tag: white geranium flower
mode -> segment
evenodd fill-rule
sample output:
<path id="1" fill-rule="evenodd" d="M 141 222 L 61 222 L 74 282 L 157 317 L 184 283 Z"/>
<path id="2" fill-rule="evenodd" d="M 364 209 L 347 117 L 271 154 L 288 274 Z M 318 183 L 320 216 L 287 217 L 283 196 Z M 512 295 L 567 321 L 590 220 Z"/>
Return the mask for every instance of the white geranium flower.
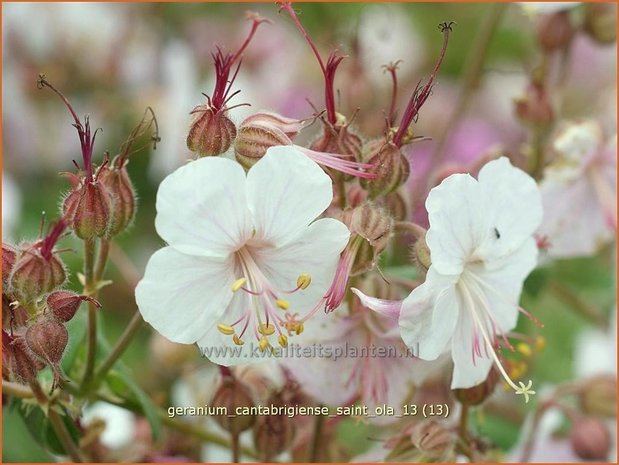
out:
<path id="1" fill-rule="evenodd" d="M 503 157 L 488 163 L 480 170 L 478 181 L 466 174 L 451 175 L 431 191 L 426 202 L 430 225 L 426 238 L 432 261 L 425 282 L 414 290 L 401 304 L 399 323 L 402 337 L 407 346 L 417 348 L 417 355 L 424 360 L 434 360 L 449 348 L 454 362 L 451 388 L 470 388 L 486 380 L 493 361 L 511 386 L 528 400 L 531 385 L 517 387 L 503 368 L 495 351 L 499 343 L 497 335 L 510 347 L 505 334 L 516 326 L 519 311 L 525 312 L 518 304 L 524 280 L 536 265 L 537 251 L 536 243 L 532 235 L 542 220 L 541 196 L 534 180 Z M 356 291 L 366 306 L 386 314 L 394 314 L 396 303 L 367 297 Z"/>
<path id="2" fill-rule="evenodd" d="M 605 143 L 600 125 L 593 121 L 584 121 L 567 125 L 556 137 L 553 142 L 553 148 L 557 156 L 544 172 L 544 177 L 540 185 L 544 207 L 546 213 L 539 234 L 548 244 L 547 253 L 550 258 L 564 258 L 591 255 L 597 252 L 599 248 L 615 238 L 617 221 L 616 184 L 616 134 Z"/>
<path id="3" fill-rule="evenodd" d="M 582 2 L 518 2 L 519 4 L 526 13 L 532 16 L 554 13 L 556 12 L 569 10 L 579 6 Z"/>
<path id="4" fill-rule="evenodd" d="M 246 174 L 240 165 L 230 159 L 210 157 L 191 162 L 175 171 L 161 183 L 157 197 L 156 230 L 169 245 L 151 256 L 142 280 L 136 288 L 136 299 L 142 316 L 160 333 L 174 342 L 198 344 L 204 354 L 213 361 L 226 365 L 248 362 L 249 351 L 243 354 L 229 350 L 249 340 L 256 342 L 263 351 L 271 346 L 272 338 L 285 347 L 289 335 L 302 333 L 304 323 L 316 310 L 333 277 L 339 256 L 349 238 L 349 231 L 343 223 L 331 218 L 315 220 L 330 204 L 332 199 L 332 182 L 320 167 L 295 149 L 288 147 L 274 147 Z M 309 311 L 303 318 L 297 315 Z"/>

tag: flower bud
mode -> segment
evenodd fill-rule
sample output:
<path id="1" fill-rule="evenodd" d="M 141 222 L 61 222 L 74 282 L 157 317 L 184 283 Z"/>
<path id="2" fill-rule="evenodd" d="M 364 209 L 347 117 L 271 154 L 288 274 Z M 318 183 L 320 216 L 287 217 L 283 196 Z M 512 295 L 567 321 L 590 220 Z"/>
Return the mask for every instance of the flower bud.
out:
<path id="1" fill-rule="evenodd" d="M 410 218 L 411 212 L 411 207 L 409 199 L 410 195 L 407 189 L 403 187 L 385 196 L 384 201 L 384 205 L 396 221 L 406 221 Z"/>
<path id="2" fill-rule="evenodd" d="M 363 143 L 361 137 L 354 133 L 343 115 L 337 114 L 338 121 L 334 125 L 328 124 L 324 124 L 322 134 L 310 145 L 310 149 L 315 151 L 345 155 L 349 155 L 349 160 L 353 161 L 361 159 Z"/>
<path id="3" fill-rule="evenodd" d="M 234 145 L 236 159 L 244 168 L 248 169 L 264 156 L 266 152 L 270 147 L 284 145 L 292 145 L 291 138 L 286 134 L 285 129 L 290 129 L 290 124 L 280 123 L 273 117 L 268 117 L 262 118 L 260 113 L 249 117 L 240 124 L 238 136 Z"/>
<path id="4" fill-rule="evenodd" d="M 366 149 L 364 158 L 367 164 L 375 165 L 372 171 L 376 174 L 376 178 L 371 180 L 365 179 L 360 180 L 362 187 L 367 190 L 371 198 L 375 198 L 379 196 L 387 194 L 394 191 L 400 186 L 405 183 L 410 174 L 410 165 L 408 161 L 397 146 L 390 142 L 385 142 L 380 138 L 369 143 Z"/>
<path id="5" fill-rule="evenodd" d="M 46 319 L 34 324 L 27 329 L 25 336 L 26 345 L 34 354 L 47 363 L 51 367 L 54 374 L 54 386 L 57 385 L 60 377 L 59 366 L 61 360 L 68 343 L 68 332 L 64 325 L 53 319 Z"/>
<path id="6" fill-rule="evenodd" d="M 35 379 L 38 372 L 44 368 L 45 364 L 40 361 L 36 357 L 27 346 L 23 338 L 16 337 L 7 345 L 6 350 L 8 354 L 8 370 L 15 380 L 26 384 Z M 3 354 L 5 348 L 4 341 L 6 333 L 3 332 Z"/>
<path id="7" fill-rule="evenodd" d="M 252 427 L 255 421 L 255 417 L 251 415 L 235 415 L 237 407 L 252 407 L 254 403 L 247 387 L 231 376 L 224 376 L 218 389 L 213 398 L 212 405 L 216 407 L 225 407 L 229 415 L 220 415 L 215 418 L 222 428 L 233 434 L 238 434 Z"/>
<path id="8" fill-rule="evenodd" d="M 199 157 L 220 155 L 229 149 L 237 134 L 236 126 L 228 117 L 225 111 L 218 111 L 207 105 L 198 105 L 191 112 L 192 118 L 188 135 L 187 136 L 187 147 L 193 152 L 197 153 Z"/>
<path id="9" fill-rule="evenodd" d="M 66 322 L 70 321 L 74 316 L 78 309 L 82 301 L 90 300 L 98 306 L 100 305 L 95 300 L 88 296 L 80 295 L 70 291 L 61 290 L 50 293 L 46 299 L 48 308 L 59 321 Z"/>
<path id="10" fill-rule="evenodd" d="M 349 245 L 357 247 L 351 270 L 351 276 L 357 275 L 372 269 L 380 253 L 384 250 L 388 243 L 393 227 L 393 220 L 386 210 L 369 202 L 367 202 L 357 207 L 342 213 L 342 220 L 349 228 L 352 234 Z M 355 239 L 355 234 L 364 240 L 359 241 Z"/>
<path id="11" fill-rule="evenodd" d="M 616 395 L 617 387 L 617 382 L 616 377 L 609 375 L 599 375 L 587 380 L 579 394 L 579 398 L 581 407 L 584 412 L 589 415 L 608 418 L 612 418 L 616 416 L 617 404 L 617 399 Z"/>
<path id="12" fill-rule="evenodd" d="M 616 4 L 610 2 L 608 3 L 585 3 L 583 6 L 585 11 L 584 30 L 592 39 L 602 44 L 609 44 L 616 41 L 616 12 L 617 8 Z"/>
<path id="13" fill-rule="evenodd" d="M 2 243 L 2 279 L 3 289 L 6 289 L 8 285 L 11 272 L 14 266 L 16 259 L 16 252 L 14 248 L 8 244 Z"/>
<path id="14" fill-rule="evenodd" d="M 423 236 L 416 240 L 413 247 L 413 255 L 419 265 L 426 271 L 430 268 L 431 264 L 431 253 L 429 248 L 425 239 L 425 233 Z"/>
<path id="15" fill-rule="evenodd" d="M 549 53 L 567 46 L 572 39 L 576 31 L 572 23 L 570 16 L 570 12 L 565 10 L 541 15 L 537 24 L 537 37 L 539 44 L 544 51 Z"/>
<path id="16" fill-rule="evenodd" d="M 462 389 L 454 389 L 453 391 L 456 399 L 462 404 L 468 406 L 475 406 L 480 404 L 485 400 L 492 395 L 500 378 L 497 370 L 493 367 L 490 371 L 486 380 L 479 384 L 470 388 Z"/>
<path id="17" fill-rule="evenodd" d="M 531 82 L 527 87 L 524 96 L 514 100 L 515 111 L 518 118 L 524 123 L 534 127 L 547 127 L 553 122 L 554 114 L 550 100 L 549 94 L 543 86 Z"/>
<path id="18" fill-rule="evenodd" d="M 453 448 L 456 439 L 452 433 L 437 422 L 433 420 L 426 420 L 416 424 L 412 429 L 411 438 L 413 445 L 418 448 L 421 453 L 429 458 L 437 459 L 441 459 L 447 456 Z"/>
<path id="19" fill-rule="evenodd" d="M 292 444 L 294 438 L 295 426 L 292 419 L 285 415 L 260 415 L 256 420 L 253 430 L 253 437 L 260 460 L 264 462 L 272 461 L 275 457 L 288 449 Z M 281 406 L 285 405 L 280 394 L 275 394 L 267 401 L 267 405 Z"/>
<path id="20" fill-rule="evenodd" d="M 110 194 L 106 187 L 100 181 L 92 182 L 85 181 L 81 186 L 71 192 L 65 199 L 63 203 L 63 215 L 67 220 L 69 226 L 80 239 L 91 239 L 95 237 L 102 237 L 107 234 L 111 223 L 112 211 L 112 202 Z"/>
<path id="21" fill-rule="evenodd" d="M 110 237 L 115 236 L 125 230 L 132 222 L 135 215 L 136 205 L 136 197 L 133 185 L 129 177 L 125 166 L 109 168 L 107 166 L 102 169 L 99 175 L 100 182 L 106 187 L 110 195 L 111 201 L 111 214 L 109 228 L 106 234 Z"/>
<path id="22" fill-rule="evenodd" d="M 42 295 L 52 291 L 63 284 L 66 278 L 66 274 L 64 266 L 57 254 L 52 254 L 48 260 L 39 254 L 37 250 L 26 249 L 21 253 L 14 266 L 10 278 L 10 285 L 20 298 L 26 301 L 33 301 Z"/>
<path id="23" fill-rule="evenodd" d="M 573 425 L 570 438 L 573 450 L 581 458 L 585 460 L 593 460 L 602 461 L 607 460 L 611 445 L 611 439 L 609 431 L 607 427 L 601 420 L 589 417 L 584 417 L 575 421 Z"/>

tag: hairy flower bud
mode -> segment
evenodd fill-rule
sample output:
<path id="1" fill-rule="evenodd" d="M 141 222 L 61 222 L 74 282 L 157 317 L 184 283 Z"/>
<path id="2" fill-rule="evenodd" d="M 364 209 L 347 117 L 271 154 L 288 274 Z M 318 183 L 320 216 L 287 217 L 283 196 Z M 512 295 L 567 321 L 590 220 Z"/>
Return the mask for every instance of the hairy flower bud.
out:
<path id="1" fill-rule="evenodd" d="M 419 451 L 427 457 L 440 460 L 445 458 L 451 451 L 455 443 L 455 437 L 450 431 L 442 426 L 437 422 L 433 420 L 426 420 L 417 424 L 412 428 L 411 437 L 413 445 L 419 449 Z"/>
<path id="2" fill-rule="evenodd" d="M 343 212 L 342 220 L 349 228 L 352 233 L 348 248 L 352 246 L 356 248 L 351 270 L 351 276 L 357 275 L 370 270 L 373 268 L 380 253 L 384 250 L 388 243 L 393 227 L 393 219 L 386 210 L 373 204 L 369 201 L 357 207 Z M 356 236 L 363 240 L 355 239 Z"/>
<path id="3" fill-rule="evenodd" d="M 20 255 L 16 261 L 10 276 L 10 285 L 20 298 L 26 301 L 33 301 L 42 295 L 52 291 L 63 284 L 66 278 L 66 274 L 64 265 L 57 254 L 53 254 L 47 259 L 40 254 L 34 249 L 26 248 Z"/>
<path id="4" fill-rule="evenodd" d="M 70 291 L 59 290 L 61 291 L 56 291 L 49 294 L 46 300 L 48 308 L 59 321 L 66 322 L 70 321 L 74 316 L 78 309 L 82 301 L 88 300 L 94 302 L 98 307 L 99 305 L 92 297 L 77 294 Z"/>
<path id="5" fill-rule="evenodd" d="M 275 457 L 288 449 L 292 444 L 294 438 L 295 428 L 292 419 L 285 415 L 260 415 L 256 420 L 253 430 L 253 437 L 260 460 L 264 462 L 272 461 Z M 267 405 L 281 406 L 286 405 L 280 394 L 275 394 L 267 401 Z"/>
<path id="6" fill-rule="evenodd" d="M 551 52 L 566 47 L 572 39 L 576 31 L 572 23 L 570 16 L 570 12 L 564 10 L 542 15 L 537 24 L 537 35 L 538 41 L 543 50 L 547 52 Z"/>
<path id="7" fill-rule="evenodd" d="M 3 331 L 3 355 L 5 352 L 8 356 L 8 371 L 16 381 L 23 383 L 27 383 L 35 379 L 38 372 L 44 368 L 45 364 L 40 361 L 36 357 L 28 347 L 26 343 L 22 337 L 17 337 L 13 338 Z"/>
<path id="8" fill-rule="evenodd" d="M 15 263 L 17 254 L 15 249 L 11 246 L 2 242 L 2 279 L 3 289 L 6 289 L 9 283 L 10 275 Z"/>
<path id="9" fill-rule="evenodd" d="M 85 181 L 69 194 L 65 199 L 63 203 L 63 215 L 67 220 L 69 226 L 80 239 L 90 239 L 107 235 L 111 223 L 112 215 L 112 200 L 109 191 L 100 181 L 91 182 Z"/>
<path id="10" fill-rule="evenodd" d="M 534 127 L 547 127 L 554 121 L 554 112 L 550 101 L 550 97 L 546 89 L 541 85 L 534 83 L 530 83 L 526 88 L 524 96 L 514 100 L 514 106 L 517 117 L 524 123 Z"/>
<path id="11" fill-rule="evenodd" d="M 580 405 L 583 411 L 588 415 L 612 418 L 616 416 L 617 404 L 617 381 L 615 376 L 609 375 L 599 375 L 587 380 L 579 394 Z"/>
<path id="12" fill-rule="evenodd" d="M 581 458 L 585 460 L 593 460 L 602 461 L 607 460 L 611 445 L 611 437 L 607 426 L 601 420 L 589 417 L 584 417 L 575 421 L 572 428 L 570 439 L 574 452 Z"/>
<path id="13" fill-rule="evenodd" d="M 223 110 L 219 111 L 208 105 L 197 105 L 191 112 L 192 118 L 188 135 L 186 140 L 188 149 L 193 152 L 197 153 L 199 157 L 212 156 L 217 156 L 227 151 L 230 147 L 237 135 L 237 130 L 235 125 L 226 114 Z"/>
<path id="14" fill-rule="evenodd" d="M 29 349 L 36 355 L 52 367 L 54 375 L 54 386 L 56 386 L 60 377 L 59 369 L 59 365 L 65 350 L 68 343 L 68 332 L 64 325 L 53 319 L 45 319 L 34 324 L 28 328 L 24 338 Z"/>
<path id="15" fill-rule="evenodd" d="M 456 399 L 462 404 L 468 406 L 475 406 L 480 404 L 485 400 L 492 395 L 500 378 L 498 371 L 493 367 L 490 371 L 488 376 L 485 381 L 473 387 L 464 389 L 454 389 L 453 391 Z"/>
<path id="16" fill-rule="evenodd" d="M 351 129 L 349 124 L 344 116 L 338 113 L 336 123 L 332 125 L 327 123 L 323 124 L 323 131 L 319 137 L 310 145 L 310 149 L 320 152 L 348 155 L 350 161 L 360 160 L 361 158 L 363 143 L 362 139 Z"/>
<path id="17" fill-rule="evenodd" d="M 110 222 L 107 234 L 110 237 L 115 236 L 125 230 L 132 222 L 135 215 L 136 207 L 136 196 L 134 188 L 126 169 L 125 164 L 121 167 L 103 167 L 99 175 L 100 182 L 107 188 L 111 199 L 111 211 Z"/>
<path id="18" fill-rule="evenodd" d="M 270 114 L 257 114 L 251 116 L 242 122 L 239 128 L 238 136 L 234 145 L 236 159 L 244 168 L 248 169 L 264 156 L 266 152 L 270 147 L 282 145 L 292 145 L 291 137 L 285 132 L 287 130 L 296 135 L 292 121 L 281 116 L 281 120 Z"/>
<path id="19" fill-rule="evenodd" d="M 609 44 L 616 41 L 616 23 L 617 5 L 613 3 L 609 2 L 607 3 L 587 3 L 583 4 L 585 12 L 584 27 L 585 32 L 594 40 L 602 44 Z"/>
<path id="20" fill-rule="evenodd" d="M 409 190 L 404 187 L 402 187 L 397 190 L 385 196 L 384 201 L 384 206 L 391 214 L 396 221 L 406 221 L 410 218 L 411 212 L 411 207 L 409 198 L 410 196 Z"/>
<path id="21" fill-rule="evenodd" d="M 255 421 L 255 417 L 251 415 L 235 415 L 237 407 L 252 407 L 254 404 L 249 391 L 246 386 L 231 376 L 224 376 L 219 387 L 214 396 L 212 403 L 213 406 L 226 408 L 228 415 L 220 415 L 215 418 L 222 428 L 233 434 L 238 434 L 252 427 Z"/>
<path id="22" fill-rule="evenodd" d="M 415 242 L 413 248 L 413 254 L 414 258 L 419 265 L 426 271 L 430 268 L 431 264 L 431 253 L 426 241 L 424 232 L 423 236 L 418 238 Z"/>
<path id="23" fill-rule="evenodd" d="M 390 142 L 386 142 L 382 139 L 378 139 L 370 142 L 365 149 L 364 160 L 365 162 L 374 166 L 375 179 L 361 179 L 360 181 L 363 188 L 367 190 L 371 198 L 373 198 L 393 192 L 400 186 L 405 183 L 410 174 L 410 165 L 408 161 L 397 146 Z"/>

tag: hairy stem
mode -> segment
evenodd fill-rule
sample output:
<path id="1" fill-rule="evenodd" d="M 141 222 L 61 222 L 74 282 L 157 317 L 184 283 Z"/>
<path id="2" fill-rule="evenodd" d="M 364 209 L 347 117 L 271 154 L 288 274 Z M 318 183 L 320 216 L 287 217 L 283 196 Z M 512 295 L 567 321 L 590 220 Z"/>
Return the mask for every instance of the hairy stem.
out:
<path id="1" fill-rule="evenodd" d="M 322 439 L 325 420 L 325 416 L 319 414 L 315 419 L 314 428 L 311 446 L 309 457 L 309 462 L 314 463 L 318 463 L 320 460 L 321 438 Z"/>
<path id="2" fill-rule="evenodd" d="M 2 394 L 17 397 L 22 399 L 26 399 L 33 398 L 34 394 L 31 389 L 26 386 L 16 383 L 8 381 L 2 380 Z"/>
<path id="3" fill-rule="evenodd" d="M 60 415 L 51 407 L 48 412 L 48 417 L 53 428 L 66 453 L 67 453 L 73 462 L 81 463 L 88 462 L 78 447 L 73 441 Z"/>
<path id="4" fill-rule="evenodd" d="M 86 365 L 84 375 L 82 382 L 82 387 L 86 387 L 90 382 L 93 374 L 96 356 L 97 334 L 97 306 L 92 302 L 88 302 L 87 339 L 87 348 Z M 85 253 L 84 258 L 84 276 L 85 280 L 84 287 L 84 293 L 90 295 L 93 293 L 95 257 L 96 244 L 94 239 L 86 239 L 84 242 Z"/>
<path id="5" fill-rule="evenodd" d="M 239 434 L 237 433 L 231 433 L 231 446 L 232 462 L 235 463 L 239 463 L 240 461 L 240 455 Z"/>
<path id="6" fill-rule="evenodd" d="M 96 283 L 101 280 L 105 271 L 111 243 L 109 239 L 101 239 L 100 244 L 98 256 L 96 266 L 94 273 L 94 282 Z"/>

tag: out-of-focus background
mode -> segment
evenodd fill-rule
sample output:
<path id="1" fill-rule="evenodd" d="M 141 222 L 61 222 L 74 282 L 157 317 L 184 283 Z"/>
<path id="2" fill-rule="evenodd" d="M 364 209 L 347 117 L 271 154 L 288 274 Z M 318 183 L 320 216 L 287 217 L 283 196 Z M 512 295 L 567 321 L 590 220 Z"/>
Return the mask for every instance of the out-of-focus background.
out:
<path id="1" fill-rule="evenodd" d="M 62 194 L 68 190 L 68 180 L 58 173 L 74 170 L 72 161 L 80 158 L 78 140 L 67 110 L 51 91 L 36 89 L 39 72 L 71 101 L 79 116 L 88 114 L 93 128 L 102 128 L 95 145 L 95 161 L 99 163 L 105 150 L 115 155 L 148 106 L 155 111 L 161 141 L 153 151 L 146 138 L 135 146 L 144 148 L 132 154 L 128 169 L 141 200 L 134 226 L 117 240 L 140 274 L 150 254 L 163 244 L 154 230 L 154 198 L 159 181 L 190 157 L 185 142 L 191 108 L 205 101 L 201 93 L 211 94 L 214 82 L 211 54 L 217 45 L 233 52 L 245 38 L 249 27 L 244 11 L 256 11 L 272 22 L 261 27 L 246 52 L 234 88 L 242 91 L 230 104 L 251 103 L 230 112 L 237 123 L 254 110 L 269 109 L 298 119 L 311 117 L 313 110 L 308 101 L 322 109 L 322 80 L 315 58 L 292 22 L 272 4 L 162 3 L 3 3 L 2 8 L 2 125 L 2 240 L 15 243 L 38 236 L 43 211 L 48 222 L 57 217 Z M 402 111 L 417 82 L 430 73 L 443 39 L 437 25 L 444 20 L 457 22 L 433 93 L 415 125 L 415 134 L 435 139 L 414 144 L 408 153 L 412 163 L 411 196 L 423 181 L 424 166 L 458 99 L 464 71 L 476 55 L 472 42 L 494 4 L 426 4 L 318 3 L 296 5 L 300 18 L 324 54 L 337 47 L 346 57 L 336 78 L 340 111 L 348 115 L 360 108 L 355 124 L 367 135 L 380 136 L 391 93 L 390 79 L 380 66 L 399 60 L 398 108 Z M 606 318 L 614 306 L 614 249 L 606 247 L 595 257 L 567 260 L 538 271 L 528 281 L 525 301 L 546 324 L 544 332 L 547 344 L 531 375 L 540 384 L 551 384 L 577 377 L 587 366 L 615 355 L 615 337 L 596 327 L 595 318 Z M 509 4 L 491 42 L 481 76 L 475 86 L 465 117 L 446 136 L 446 160 L 462 164 L 499 145 L 516 153 L 528 137 L 514 113 L 513 99 L 522 96 L 539 57 L 536 42 L 536 13 L 524 5 Z M 582 32 L 572 40 L 570 56 L 562 70 L 560 112 L 563 118 L 597 118 L 609 133 L 616 130 L 616 44 L 601 44 Z M 179 373 L 160 374 L 174 364 L 147 327 L 143 329 L 123 359 L 156 402 L 165 393 Z M 110 265 L 111 277 L 117 284 L 102 290 L 106 336 L 114 341 L 136 307 L 131 289 Z M 19 417 L 6 409 L 3 418 L 3 461 L 48 461 L 52 457 L 31 441 L 28 430 Z M 519 426 L 499 417 L 484 422 L 487 433 L 507 450 L 518 441 Z M 574 295 L 546 294 L 540 299 L 535 291 L 550 274 Z M 346 445 L 359 455 L 366 447 L 351 440 L 358 433 L 352 426 L 342 433 Z M 134 418 L 118 413 L 120 443 L 128 439 L 120 433 L 136 427 Z M 63 255 L 74 276 L 81 261 L 69 250 Z M 603 338 L 609 343 L 599 349 L 585 343 Z M 62 242 L 71 249 L 71 238 Z"/>

